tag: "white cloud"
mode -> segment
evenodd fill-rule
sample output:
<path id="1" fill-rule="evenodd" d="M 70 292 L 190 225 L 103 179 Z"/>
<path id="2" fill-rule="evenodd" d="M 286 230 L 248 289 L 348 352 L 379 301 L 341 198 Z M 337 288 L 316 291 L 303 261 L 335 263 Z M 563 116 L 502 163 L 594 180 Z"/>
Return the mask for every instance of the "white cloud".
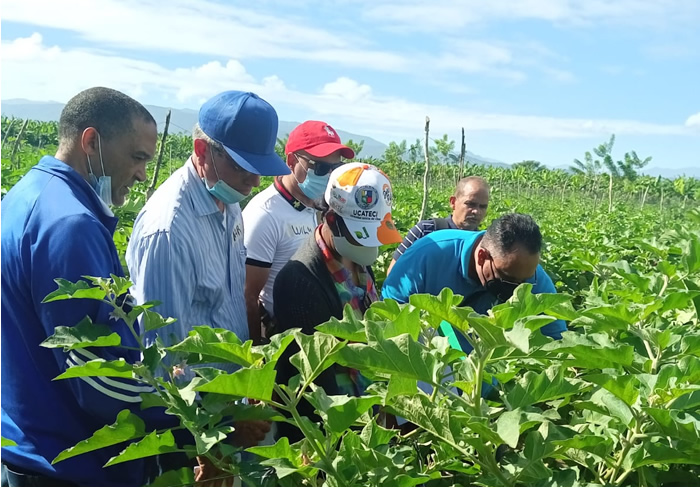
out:
<path id="1" fill-rule="evenodd" d="M 695 27 L 700 11 L 700 7 L 695 0 L 677 0 L 673 2 L 663 2 L 656 0 L 453 0 L 435 0 L 431 2 L 420 0 L 366 0 L 363 17 L 370 20 L 382 19 L 390 30 L 404 30 L 420 32 L 433 32 L 456 31 L 468 26 L 503 20 L 529 19 L 545 21 L 559 25 L 574 26 L 585 26 L 603 23 L 624 26 L 666 28 L 673 26 Z"/>
<path id="2" fill-rule="evenodd" d="M 685 123 L 686 127 L 696 128 L 700 129 L 700 112 L 697 113 L 692 115 L 688 117 Z"/>
<path id="3" fill-rule="evenodd" d="M 367 39 L 348 32 L 338 35 L 306 23 L 302 19 L 276 14 L 261 14 L 247 8 L 204 0 L 193 2 L 186 0 L 171 0 L 166 6 L 158 0 L 101 0 L 97 7 L 94 0 L 72 0 L 69 9 L 64 2 L 52 0 L 6 0 L 3 4 L 3 20 L 76 32 L 88 41 L 118 48 L 145 51 L 177 52 L 240 59 L 256 58 L 306 60 L 331 63 L 343 66 L 363 67 L 385 71 L 406 71 L 409 63 L 402 55 L 371 48 Z"/>
<path id="4" fill-rule="evenodd" d="M 700 123 L 700 114 L 692 115 L 684 125 L 655 124 L 630 120 L 561 118 L 544 116 L 477 112 L 455 104 L 449 106 L 417 102 L 377 93 L 369 85 L 348 77 L 339 77 L 322 85 L 317 92 L 305 92 L 289 88 L 280 76 L 272 74 L 257 81 L 239 60 L 230 60 L 224 64 L 217 61 L 198 66 L 169 69 L 155 63 L 142 61 L 90 51 L 44 46 L 40 34 L 26 38 L 2 43 L 3 61 L 3 96 L 7 98 L 52 99 L 64 102 L 81 90 L 91 86 L 102 85 L 111 87 L 147 101 L 156 97 L 164 97 L 175 106 L 188 106 L 195 109 L 205 99 L 222 90 L 235 89 L 254 91 L 277 107 L 284 107 L 295 114 L 295 118 L 324 118 L 347 130 L 402 139 L 417 133 L 427 115 L 431 116 L 431 126 L 436 133 L 455 133 L 462 127 L 471 132 L 490 132 L 544 139 L 617 135 L 687 135 L 695 133 L 689 126 Z M 47 73 L 75 73 L 75 77 L 47 76 Z"/>
<path id="5" fill-rule="evenodd" d="M 346 77 L 341 77 L 334 81 L 326 84 L 322 88 L 320 92 L 322 95 L 326 95 L 330 97 L 338 98 L 352 102 L 356 102 L 363 99 L 369 99 L 373 89 L 367 84 L 361 84 L 356 81 Z"/>

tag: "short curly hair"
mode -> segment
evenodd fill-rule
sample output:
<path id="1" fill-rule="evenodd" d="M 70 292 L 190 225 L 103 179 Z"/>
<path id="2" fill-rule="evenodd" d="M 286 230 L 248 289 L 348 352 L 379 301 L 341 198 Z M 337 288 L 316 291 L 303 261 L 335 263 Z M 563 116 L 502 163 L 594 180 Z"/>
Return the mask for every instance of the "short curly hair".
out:
<path id="1" fill-rule="evenodd" d="M 494 220 L 487 229 L 481 243 L 491 251 L 499 255 L 505 255 L 513 252 L 517 249 L 523 249 L 532 254 L 538 254 L 541 250 L 543 241 L 541 232 L 539 227 L 531 216 L 526 214 L 513 213 L 502 216 Z"/>

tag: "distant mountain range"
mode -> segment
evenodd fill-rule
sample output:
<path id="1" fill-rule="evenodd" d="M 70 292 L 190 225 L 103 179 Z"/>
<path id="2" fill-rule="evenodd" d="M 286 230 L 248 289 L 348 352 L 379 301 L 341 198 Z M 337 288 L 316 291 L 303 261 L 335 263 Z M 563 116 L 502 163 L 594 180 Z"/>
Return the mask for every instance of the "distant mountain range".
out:
<path id="1" fill-rule="evenodd" d="M 1 101 L 1 111 L 3 116 L 12 116 L 24 119 L 27 118 L 42 121 L 57 121 L 64 106 L 63 103 L 48 101 L 35 101 L 23 99 L 10 99 Z M 359 156 L 379 158 L 385 153 L 387 145 L 368 136 L 360 135 L 337 129 L 342 140 L 347 141 L 351 139 L 355 142 L 364 141 L 363 148 Z M 197 120 L 198 111 L 190 109 L 172 109 L 169 133 L 190 133 Z M 675 178 L 682 175 L 700 178 L 700 165 L 696 167 L 674 168 L 655 167 L 644 168 L 643 173 L 653 176 L 660 175 L 667 178 Z M 488 166 L 508 167 L 511 165 L 497 160 L 477 155 L 467 150 L 467 159 L 470 163 Z M 168 108 L 159 106 L 145 105 L 158 123 L 159 130 L 162 132 Z M 278 137 L 284 138 L 300 123 L 291 121 L 279 121 Z M 571 165 L 560 165 L 553 168 L 568 170 Z"/>
<path id="2" fill-rule="evenodd" d="M 1 111 L 3 116 L 25 118 L 42 121 L 58 121 L 64 104 L 51 101 L 46 102 L 21 99 L 10 99 L 1 101 Z M 379 158 L 385 153 L 387 145 L 368 136 L 351 133 L 337 128 L 342 141 L 347 141 L 351 139 L 355 142 L 364 141 L 363 148 L 359 156 Z M 172 109 L 169 133 L 191 133 L 192 129 L 197 121 L 198 111 L 190 109 Z M 158 123 L 159 132 L 163 130 L 168 108 L 159 106 L 145 105 Z M 467 151 L 467 159 L 474 164 L 482 164 L 488 166 L 510 166 L 494 159 L 482 157 Z M 284 138 L 300 123 L 291 121 L 279 121 L 278 137 Z"/>
<path id="3" fill-rule="evenodd" d="M 696 167 L 668 168 L 662 168 L 654 166 L 652 167 L 646 167 L 642 169 L 642 173 L 651 176 L 656 177 L 661 176 L 670 179 L 674 179 L 680 176 L 692 177 L 700 179 L 700 166 Z M 559 165 L 552 168 L 568 171 L 572 165 Z"/>

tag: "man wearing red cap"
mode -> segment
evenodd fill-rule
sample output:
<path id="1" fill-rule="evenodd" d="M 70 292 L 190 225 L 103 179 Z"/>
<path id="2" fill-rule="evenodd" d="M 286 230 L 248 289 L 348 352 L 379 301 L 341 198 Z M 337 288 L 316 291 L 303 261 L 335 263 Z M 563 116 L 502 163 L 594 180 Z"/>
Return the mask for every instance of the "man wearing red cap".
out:
<path id="1" fill-rule="evenodd" d="M 245 294 L 248 316 L 248 324 L 251 340 L 260 341 L 265 327 L 268 337 L 273 328 L 273 285 L 277 274 L 317 226 L 316 210 L 318 201 L 323 197 L 331 172 L 342 164 L 341 158 L 351 159 L 355 156 L 352 149 L 342 144 L 337 132 L 327 123 L 320 121 L 306 121 L 295 128 L 290 134 L 285 149 L 287 165 L 292 173 L 277 177 L 272 185 L 254 197 L 245 208 L 243 212 L 245 246 L 247 250 Z"/>

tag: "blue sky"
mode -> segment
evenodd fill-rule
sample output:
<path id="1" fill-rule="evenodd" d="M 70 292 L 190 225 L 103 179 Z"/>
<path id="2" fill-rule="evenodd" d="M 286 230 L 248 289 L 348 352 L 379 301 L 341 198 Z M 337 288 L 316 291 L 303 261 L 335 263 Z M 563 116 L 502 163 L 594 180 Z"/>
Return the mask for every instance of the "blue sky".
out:
<path id="1" fill-rule="evenodd" d="M 431 2 L 415 0 L 259 1 L 244 2 L 125 0 L 4 0 L 2 12 L 2 99 L 19 98 L 64 101 L 86 87 L 101 85 L 117 88 L 148 104 L 197 109 L 202 101 L 222 90 L 239 89 L 255 91 L 275 106 L 282 120 L 322 119 L 339 128 L 385 141 L 421 138 L 425 115 L 431 116 L 432 135 L 458 138 L 464 126 L 470 151 L 509 163 L 531 158 L 553 166 L 565 165 L 616 133 L 614 156 L 621 159 L 625 151 L 636 150 L 640 157 L 653 156 L 652 167 L 700 167 L 700 3 L 696 0 L 435 0 Z"/>

